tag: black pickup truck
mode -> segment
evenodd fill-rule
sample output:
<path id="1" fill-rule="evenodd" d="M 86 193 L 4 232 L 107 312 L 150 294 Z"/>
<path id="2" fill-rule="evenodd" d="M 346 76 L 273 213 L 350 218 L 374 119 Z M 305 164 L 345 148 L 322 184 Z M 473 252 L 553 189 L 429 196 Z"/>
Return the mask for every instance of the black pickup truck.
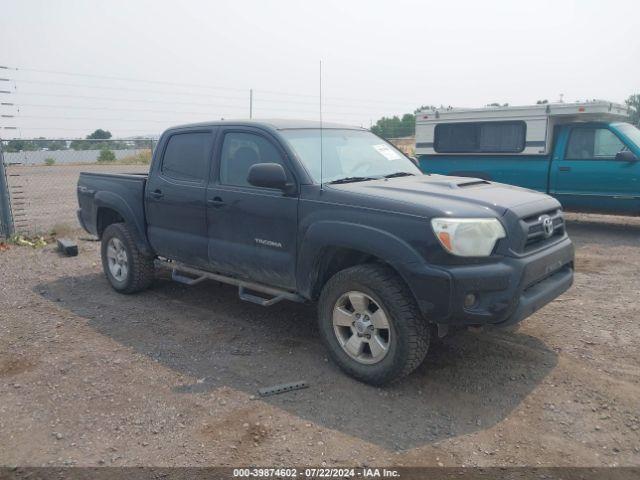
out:
<path id="1" fill-rule="evenodd" d="M 334 361 L 349 374 L 371 384 L 384 384 L 409 373 L 424 360 L 431 336 L 445 334 L 450 327 L 516 324 L 567 290 L 572 285 L 574 253 L 558 201 L 544 194 L 483 180 L 423 174 L 411 159 L 366 129 L 301 121 L 223 121 L 174 127 L 163 133 L 156 148 L 148 175 L 81 173 L 78 184 L 79 220 L 85 230 L 101 238 L 103 270 L 115 291 L 133 294 L 150 286 L 156 266 L 171 268 L 174 279 L 190 284 L 209 278 L 239 286 L 240 298 L 266 306 L 282 300 L 318 302 L 320 333 Z"/>

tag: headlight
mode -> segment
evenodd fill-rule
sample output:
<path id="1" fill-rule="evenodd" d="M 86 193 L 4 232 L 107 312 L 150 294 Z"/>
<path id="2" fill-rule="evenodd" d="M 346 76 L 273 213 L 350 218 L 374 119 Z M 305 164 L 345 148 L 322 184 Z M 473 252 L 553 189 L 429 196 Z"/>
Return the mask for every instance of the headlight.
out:
<path id="1" fill-rule="evenodd" d="M 496 218 L 475 219 L 435 218 L 431 220 L 432 227 L 436 236 L 442 245 L 448 252 L 458 256 L 469 257 L 481 257 L 490 255 L 498 239 L 506 237 L 505 231 L 501 223 Z"/>

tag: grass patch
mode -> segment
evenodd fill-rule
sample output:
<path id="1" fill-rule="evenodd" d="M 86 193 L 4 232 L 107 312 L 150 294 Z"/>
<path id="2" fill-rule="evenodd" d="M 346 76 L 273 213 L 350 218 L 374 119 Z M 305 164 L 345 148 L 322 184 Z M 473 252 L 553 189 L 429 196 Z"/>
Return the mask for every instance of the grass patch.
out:
<path id="1" fill-rule="evenodd" d="M 139 150 L 136 154 L 126 156 L 116 162 L 119 164 L 142 164 L 147 165 L 151 163 L 152 154 L 150 149 Z"/>

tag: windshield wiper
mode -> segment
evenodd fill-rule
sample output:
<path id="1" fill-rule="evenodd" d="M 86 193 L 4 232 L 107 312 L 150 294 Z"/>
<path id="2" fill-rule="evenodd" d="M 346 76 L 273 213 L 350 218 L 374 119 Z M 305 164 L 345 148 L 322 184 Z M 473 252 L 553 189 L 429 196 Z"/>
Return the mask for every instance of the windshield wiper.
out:
<path id="1" fill-rule="evenodd" d="M 372 177 L 352 176 L 351 177 L 347 177 L 335 180 L 326 183 L 333 184 L 338 184 L 345 183 L 358 182 L 371 180 L 375 180 L 376 179 Z"/>
<path id="2" fill-rule="evenodd" d="M 415 174 L 408 172 L 395 172 L 395 173 L 384 175 L 384 178 L 391 178 L 407 176 L 414 176 Z"/>

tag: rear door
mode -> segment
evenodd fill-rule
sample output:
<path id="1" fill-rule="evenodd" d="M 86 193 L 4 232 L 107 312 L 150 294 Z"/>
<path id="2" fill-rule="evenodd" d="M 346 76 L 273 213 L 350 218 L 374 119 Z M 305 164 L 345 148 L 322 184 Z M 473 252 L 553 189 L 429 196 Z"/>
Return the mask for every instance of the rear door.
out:
<path id="1" fill-rule="evenodd" d="M 605 124 L 585 124 L 565 127 L 553 159 L 550 175 L 550 193 L 558 198 L 565 208 L 587 211 L 622 213 L 636 213 L 640 211 L 640 162 L 632 162 L 616 160 L 616 154 L 627 148 L 622 140 Z"/>
<path id="2" fill-rule="evenodd" d="M 295 289 L 296 248 L 298 193 L 286 194 L 276 189 L 254 187 L 247 183 L 248 168 L 257 163 L 278 163 L 283 165 L 292 182 L 296 182 L 287 157 L 277 140 L 267 133 L 255 128 L 237 128 L 227 127 L 220 132 L 216 156 L 218 168 L 207 190 L 208 244 L 208 257 L 213 269 L 236 275 L 243 278 L 284 288 Z"/>
<path id="3" fill-rule="evenodd" d="M 214 136 L 218 127 L 201 130 L 183 130 L 172 132 L 159 146 L 162 150 L 150 173 L 145 195 L 148 238 L 154 250 L 158 255 L 196 266 L 206 266 L 208 262 L 207 244 L 206 189 L 210 171 Z"/>

